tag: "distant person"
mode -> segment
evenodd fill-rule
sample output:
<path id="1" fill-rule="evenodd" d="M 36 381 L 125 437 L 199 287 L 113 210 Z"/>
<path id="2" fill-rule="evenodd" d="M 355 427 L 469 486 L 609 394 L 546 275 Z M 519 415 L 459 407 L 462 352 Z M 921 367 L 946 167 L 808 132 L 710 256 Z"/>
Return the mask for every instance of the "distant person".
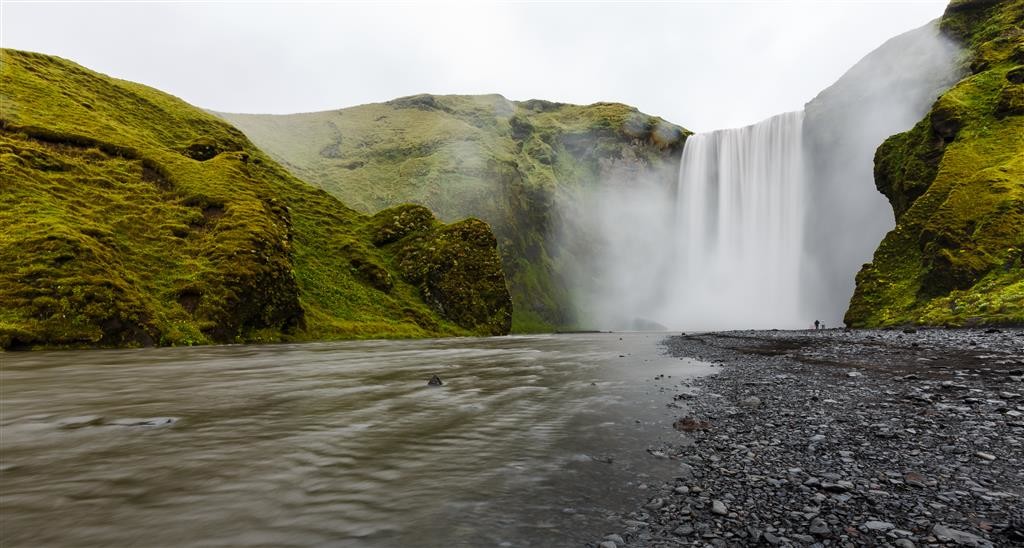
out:
<path id="1" fill-rule="evenodd" d="M 817 330 L 820 328 L 820 322 L 817 320 L 815 320 L 814 323 L 814 329 Z"/>

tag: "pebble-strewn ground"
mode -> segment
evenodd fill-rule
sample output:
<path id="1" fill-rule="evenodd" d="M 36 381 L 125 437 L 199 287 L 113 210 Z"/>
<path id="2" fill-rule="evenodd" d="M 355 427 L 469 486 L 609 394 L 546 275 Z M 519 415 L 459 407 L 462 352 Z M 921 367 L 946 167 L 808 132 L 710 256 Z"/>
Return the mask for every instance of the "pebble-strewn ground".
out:
<path id="1" fill-rule="evenodd" d="M 1024 546 L 1024 329 L 983 330 L 912 329 L 884 331 L 753 331 L 670 337 L 665 343 L 672 354 L 722 363 L 721 373 L 679 387 L 670 419 L 680 431 L 678 444 L 649 449 L 653 458 L 678 459 L 680 469 L 675 481 L 655 490 L 645 507 L 625 517 L 594 544 L 607 548 L 618 546 L 708 546 L 786 545 L 847 546 Z"/>

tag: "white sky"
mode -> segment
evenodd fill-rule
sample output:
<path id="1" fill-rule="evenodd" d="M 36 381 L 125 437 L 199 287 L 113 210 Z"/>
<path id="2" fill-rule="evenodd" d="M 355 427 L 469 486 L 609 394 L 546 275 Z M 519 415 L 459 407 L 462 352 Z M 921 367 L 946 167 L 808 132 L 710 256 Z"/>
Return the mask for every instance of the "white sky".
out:
<path id="1" fill-rule="evenodd" d="M 698 131 L 749 124 L 778 113 L 799 108 L 884 40 L 941 16 L 946 1 L 747 1 L 502 3 L 314 2 L 25 2 L 0 0 L 0 45 L 55 54 L 110 75 L 154 86 L 202 107 L 231 112 L 287 113 L 333 109 L 419 93 L 499 93 L 514 101 L 535 98 L 584 104 L 600 101 L 620 101 Z"/>

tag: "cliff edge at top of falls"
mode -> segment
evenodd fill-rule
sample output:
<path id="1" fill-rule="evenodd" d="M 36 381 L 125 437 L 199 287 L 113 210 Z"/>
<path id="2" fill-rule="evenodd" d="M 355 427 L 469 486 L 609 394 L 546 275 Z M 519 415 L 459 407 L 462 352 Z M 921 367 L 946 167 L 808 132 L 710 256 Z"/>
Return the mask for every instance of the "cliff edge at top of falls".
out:
<path id="1" fill-rule="evenodd" d="M 674 185 L 683 144 L 690 131 L 620 103 L 600 103 L 584 106 L 536 100 L 512 102 L 499 95 L 423 95 L 331 111 L 287 115 L 217 114 L 237 127 L 290 171 L 311 184 L 317 185 L 359 210 L 369 213 L 404 202 L 423 204 L 444 220 L 474 215 L 490 223 L 495 232 L 514 305 L 513 331 L 526 332 L 578 327 L 570 283 L 564 274 L 571 269 L 598 272 L 593 250 L 602 244 L 571 213 L 560 209 L 559 204 L 579 204 L 586 189 L 608 182 L 627 185 L 639 176 L 656 179 Z"/>
<path id="2" fill-rule="evenodd" d="M 1024 0 L 1001 1 L 963 0 L 951 2 L 940 22 L 941 31 L 966 47 L 963 62 L 969 74 L 937 99 L 926 116 L 909 131 L 889 137 L 875 153 L 874 172 L 876 187 L 889 199 L 896 217 L 896 228 L 886 235 L 871 261 L 858 272 L 855 292 L 845 318 L 847 325 L 858 327 L 904 324 L 959 325 L 1024 323 L 1024 28 Z"/>
<path id="3" fill-rule="evenodd" d="M 0 322 L 0 348 L 164 345 L 367 337 L 410 337 L 508 333 L 512 309 L 493 235 L 485 223 L 472 219 L 444 226 L 425 210 L 411 205 L 366 217 L 291 175 L 227 123 L 172 96 L 138 84 L 110 78 L 58 57 L 0 48 Z"/>

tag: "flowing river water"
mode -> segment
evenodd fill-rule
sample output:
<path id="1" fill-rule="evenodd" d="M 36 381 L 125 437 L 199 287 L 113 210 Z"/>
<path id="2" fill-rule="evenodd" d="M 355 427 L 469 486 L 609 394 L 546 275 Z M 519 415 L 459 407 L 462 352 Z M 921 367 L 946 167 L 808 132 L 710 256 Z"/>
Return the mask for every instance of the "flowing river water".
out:
<path id="1" fill-rule="evenodd" d="M 578 334 L 491 338 L 0 354 L 0 546 L 577 546 L 615 531 L 614 515 L 636 508 L 646 495 L 642 485 L 672 478 L 674 463 L 651 456 L 646 449 L 678 437 L 666 406 L 685 380 L 712 371 L 707 364 L 665 356 L 660 334 Z M 445 380 L 442 388 L 425 385 L 433 373 Z"/>

